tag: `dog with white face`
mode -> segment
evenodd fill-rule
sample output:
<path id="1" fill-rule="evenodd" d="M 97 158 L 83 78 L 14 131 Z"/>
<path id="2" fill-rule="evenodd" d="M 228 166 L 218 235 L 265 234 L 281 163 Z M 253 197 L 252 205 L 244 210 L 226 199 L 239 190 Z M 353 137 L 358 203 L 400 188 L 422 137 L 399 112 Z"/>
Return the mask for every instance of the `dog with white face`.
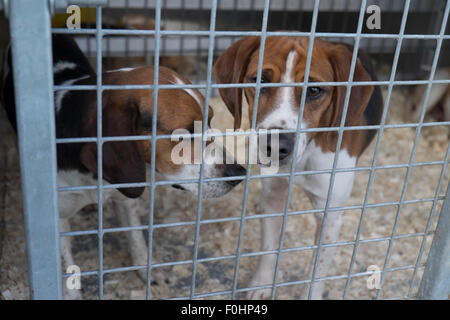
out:
<path id="1" fill-rule="evenodd" d="M 288 85 L 293 82 L 304 82 L 309 39 L 302 37 L 267 37 L 265 43 L 261 83 L 283 83 L 287 86 L 260 88 L 256 122 L 256 129 L 297 129 L 303 87 Z M 293 160 L 296 172 L 332 169 L 337 149 L 338 134 L 336 130 L 300 133 L 295 147 L 295 133 L 281 133 L 277 147 L 268 144 L 267 149 L 277 148 L 280 166 L 279 172 L 289 172 Z M 346 86 L 324 86 L 307 86 L 304 109 L 300 128 L 335 128 L 340 126 L 345 105 Z M 247 37 L 238 41 L 226 50 L 217 60 L 214 67 L 217 83 L 255 83 L 258 71 L 258 60 L 260 48 L 260 37 Z M 344 44 L 334 43 L 315 38 L 312 54 L 308 82 L 345 82 L 349 80 L 353 47 Z M 345 122 L 345 126 L 375 125 L 380 123 L 383 106 L 380 88 L 369 85 L 353 85 L 351 90 Z M 373 139 L 376 130 L 350 130 L 344 132 L 337 163 L 337 169 L 354 168 L 359 157 Z M 259 213 L 276 213 L 284 211 L 288 188 L 288 179 L 281 177 L 263 179 Z M 323 210 L 326 206 L 331 174 L 326 173 L 310 175 L 297 175 L 293 181 L 306 192 L 315 209 Z M 235 128 L 240 128 L 243 96 L 247 101 L 252 116 L 255 96 L 255 87 L 243 88 L 223 88 L 219 89 L 222 98 L 229 110 L 234 116 Z M 340 172 L 335 175 L 333 191 L 329 200 L 329 208 L 344 206 L 350 196 L 353 184 L 354 172 Z M 262 219 L 261 251 L 278 250 L 283 217 Z M 273 283 L 277 254 L 266 254 L 261 257 L 258 268 L 249 286 L 271 285 Z M 328 244 L 337 242 L 342 221 L 342 211 L 329 211 L 323 234 L 323 241 Z M 355 82 L 376 80 L 369 57 L 360 51 L 356 63 L 353 76 Z M 320 251 L 315 279 L 326 276 L 333 258 L 335 246 Z M 271 297 L 272 289 L 249 290 L 248 298 L 259 299 Z M 314 283 L 311 298 L 320 300 L 324 295 L 324 281 Z M 316 235 L 317 245 L 322 231 L 323 212 L 316 215 L 317 226 Z M 311 267 L 307 274 L 311 277 L 313 272 Z"/>

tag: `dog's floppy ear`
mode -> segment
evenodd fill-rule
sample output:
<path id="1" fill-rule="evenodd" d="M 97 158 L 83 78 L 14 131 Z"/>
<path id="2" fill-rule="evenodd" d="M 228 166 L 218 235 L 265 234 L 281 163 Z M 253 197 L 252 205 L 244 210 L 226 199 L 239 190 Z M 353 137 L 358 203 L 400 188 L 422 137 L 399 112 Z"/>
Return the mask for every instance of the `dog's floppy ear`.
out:
<path id="1" fill-rule="evenodd" d="M 145 163 L 141 154 L 135 141 L 115 141 L 111 142 L 104 142 L 102 152 L 103 178 L 107 181 L 113 184 L 145 182 Z M 130 104 L 125 107 L 119 108 L 114 106 L 112 107 L 103 108 L 103 122 L 102 126 L 103 136 L 122 136 L 137 135 L 137 118 L 139 114 L 136 104 Z M 83 165 L 96 175 L 98 174 L 97 147 L 97 143 L 86 143 L 81 150 L 80 158 Z M 121 193 L 130 198 L 138 198 L 143 192 L 145 187 L 133 187 L 131 188 L 117 188 Z"/>
<path id="2" fill-rule="evenodd" d="M 215 77 L 217 83 L 242 83 L 251 55 L 259 48 L 260 41 L 260 37 L 247 37 L 238 41 L 230 47 L 222 54 L 219 57 L 214 66 Z M 242 108 L 242 88 L 220 88 L 219 91 L 222 98 L 230 112 L 234 117 L 235 124 L 234 122 L 235 129 L 239 129 L 241 124 Z"/>
<path id="3" fill-rule="evenodd" d="M 345 126 L 350 126 L 357 124 L 368 104 L 374 89 L 374 86 L 352 86 L 346 118 Z M 352 57 L 352 51 L 349 50 L 346 45 L 341 44 L 337 44 L 329 48 L 329 57 L 335 76 L 334 82 L 348 82 Z M 334 108 L 331 120 L 330 127 L 339 127 L 341 123 L 343 113 L 347 86 L 336 86 L 334 96 Z M 353 78 L 353 82 L 366 81 L 371 81 L 371 77 L 365 68 L 361 64 L 357 58 Z M 335 148 L 337 140 L 337 132 L 328 132 L 330 147 Z"/>

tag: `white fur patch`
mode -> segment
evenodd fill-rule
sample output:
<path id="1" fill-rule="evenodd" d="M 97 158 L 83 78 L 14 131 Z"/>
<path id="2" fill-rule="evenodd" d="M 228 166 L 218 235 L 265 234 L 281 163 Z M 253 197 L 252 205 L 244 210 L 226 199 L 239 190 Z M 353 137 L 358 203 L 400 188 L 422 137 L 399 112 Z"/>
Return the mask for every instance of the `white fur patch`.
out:
<path id="1" fill-rule="evenodd" d="M 84 190 L 80 191 L 75 191 L 61 192 L 59 198 L 60 218 L 68 218 L 78 212 L 82 208 L 88 204 L 97 202 L 97 194 L 95 190 Z M 88 173 L 81 173 L 76 170 L 58 170 L 58 187 L 80 186 L 97 185 L 97 180 L 92 177 L 92 174 Z"/>
<path id="2" fill-rule="evenodd" d="M 196 101 L 202 110 L 204 110 L 204 100 L 202 96 L 196 91 L 192 89 L 182 89 L 185 91 L 191 96 L 193 97 L 195 101 Z M 187 84 L 180 79 L 181 78 L 176 77 L 176 75 L 173 75 L 176 84 L 181 84 L 179 85 Z"/>
<path id="3" fill-rule="evenodd" d="M 126 67 L 124 68 L 123 68 L 111 70 L 106 71 L 106 73 L 117 72 L 128 72 L 134 70 L 135 68 Z"/>
<path id="4" fill-rule="evenodd" d="M 200 164 L 183 164 L 176 174 L 167 174 L 161 173 L 167 181 L 176 180 L 188 180 L 199 179 L 201 166 Z M 203 182 L 202 193 L 202 198 L 210 198 L 222 196 L 229 192 L 233 187 L 225 181 L 215 181 L 213 182 Z M 216 162 L 212 155 L 207 152 L 204 159 L 205 163 L 203 168 L 204 172 L 203 178 L 225 177 L 225 166 L 218 166 L 214 163 Z M 199 183 L 186 183 L 180 184 L 183 188 L 197 195 L 199 190 Z M 176 181 L 174 184 L 178 184 Z"/>
<path id="5" fill-rule="evenodd" d="M 335 152 L 323 152 L 320 147 L 316 146 L 314 141 L 310 142 L 300 160 L 299 158 L 296 167 L 296 171 L 304 171 L 327 170 L 332 169 L 335 155 Z M 320 195 L 320 198 L 326 198 L 328 190 L 330 178 L 330 174 L 317 174 L 311 175 L 298 176 L 295 181 L 296 184 L 315 195 Z M 338 202 L 339 204 L 343 204 L 340 200 L 346 201 L 350 195 L 353 184 L 354 172 L 341 172 L 336 174 L 333 190 L 332 203 Z M 356 166 L 357 158 L 349 155 L 348 151 L 345 149 L 340 149 L 337 165 L 336 169 L 349 168 L 353 168 Z"/>
<path id="6" fill-rule="evenodd" d="M 278 91 L 279 96 L 277 100 L 279 102 L 277 107 L 272 112 L 268 114 L 258 126 L 258 128 L 266 128 L 268 129 L 276 127 L 286 129 L 296 129 L 297 127 L 298 111 L 296 111 L 298 106 L 295 106 L 295 87 L 281 87 Z M 296 59 L 298 54 L 294 49 L 288 55 L 286 62 L 286 66 L 285 71 L 282 75 L 280 81 L 282 83 L 291 83 L 295 81 L 295 76 L 294 72 Z"/>
<path id="7" fill-rule="evenodd" d="M 65 95 L 70 90 L 60 90 L 55 93 L 55 109 L 57 113 L 59 112 L 62 106 L 61 104 L 63 99 Z M 89 77 L 91 76 L 87 75 L 75 79 L 71 79 L 64 82 L 59 85 L 67 86 L 65 85 L 70 85 L 79 80 L 81 80 Z"/>
<path id="8" fill-rule="evenodd" d="M 53 73 L 54 75 L 64 70 L 69 69 L 75 69 L 76 65 L 77 66 L 75 63 L 71 62 L 63 61 L 58 61 L 53 67 Z"/>

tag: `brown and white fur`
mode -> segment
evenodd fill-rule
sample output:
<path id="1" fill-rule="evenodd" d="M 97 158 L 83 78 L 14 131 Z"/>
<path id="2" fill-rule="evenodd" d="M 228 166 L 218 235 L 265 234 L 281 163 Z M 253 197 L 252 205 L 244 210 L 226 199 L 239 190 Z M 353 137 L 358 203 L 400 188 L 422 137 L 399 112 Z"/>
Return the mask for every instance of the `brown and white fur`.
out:
<path id="1" fill-rule="evenodd" d="M 325 132 L 303 133 L 299 136 L 297 154 L 293 155 L 295 136 L 291 134 L 280 135 L 280 172 L 289 172 L 291 163 L 295 160 L 295 172 L 332 169 L 338 138 L 337 132 Z M 300 82 L 304 80 L 309 39 L 300 37 L 268 37 L 265 43 L 264 58 L 262 66 L 262 82 L 283 83 Z M 261 88 L 257 116 L 256 129 L 296 129 L 302 92 L 301 87 L 289 87 Z M 260 44 L 260 37 L 246 37 L 229 47 L 218 59 L 214 66 L 217 83 L 254 83 L 256 79 Z M 313 88 L 308 87 L 301 128 L 339 127 L 343 112 L 346 86 L 325 86 Z M 348 81 L 353 48 L 347 45 L 332 43 L 319 39 L 315 39 L 308 82 Z M 372 86 L 352 86 L 345 126 L 354 126 L 379 124 L 383 106 L 380 88 Z M 356 166 L 358 158 L 372 140 L 377 131 L 344 131 L 337 168 L 351 168 Z M 267 178 L 262 180 L 262 192 L 259 213 L 283 212 L 287 195 L 288 185 L 288 178 Z M 315 174 L 295 176 L 294 183 L 303 188 L 315 209 L 324 209 L 330 182 L 330 174 Z M 235 129 L 240 127 L 243 90 L 249 106 L 249 115 L 253 110 L 255 88 L 233 89 L 220 89 L 221 97 L 235 118 Z M 344 206 L 351 194 L 354 177 L 354 172 L 336 173 L 334 186 L 329 205 L 330 208 Z M 281 217 L 262 219 L 261 251 L 278 249 L 282 221 Z M 262 255 L 257 269 L 249 286 L 272 285 L 276 261 L 276 254 Z M 337 242 L 342 222 L 342 212 L 329 211 L 323 238 L 324 243 Z M 364 53 L 359 51 L 353 81 L 366 81 L 375 80 L 372 70 L 370 60 Z M 335 248 L 321 249 L 316 279 L 326 276 L 331 266 Z M 248 292 L 248 297 L 253 299 L 270 298 L 272 289 L 260 289 Z M 323 282 L 315 282 L 312 294 L 313 299 L 323 299 Z M 323 213 L 315 215 L 317 224 L 316 237 L 317 244 L 321 229 Z M 307 274 L 311 277 L 312 272 L 311 268 Z"/>
<path id="2" fill-rule="evenodd" d="M 102 103 L 102 137 L 115 136 L 152 135 L 153 99 L 151 90 L 103 90 Z M 148 169 L 151 157 L 151 145 L 148 141 L 127 141 L 105 142 L 102 151 L 103 184 L 135 183 L 147 181 L 150 175 Z M 55 117 L 57 138 L 97 137 L 97 107 L 96 90 L 91 91 L 55 91 Z M 176 129 L 185 129 L 193 133 L 194 121 L 202 121 L 204 109 L 204 98 L 198 90 L 191 89 L 161 90 L 158 95 L 157 134 L 170 134 Z M 77 186 L 97 186 L 97 143 L 88 143 L 66 143 L 57 145 L 58 182 L 59 187 Z M 53 61 L 54 83 L 58 85 L 89 85 L 96 84 L 96 75 L 86 58 L 71 37 L 60 35 L 53 35 Z M 122 227 L 141 225 L 138 211 L 146 208 L 139 203 L 144 187 L 133 187 L 104 190 L 103 195 L 103 206 L 111 201 Z M 174 164 L 171 159 L 171 150 L 177 142 L 170 139 L 160 139 L 156 145 L 156 171 L 165 180 L 198 179 L 200 172 L 200 164 Z M 97 203 L 97 191 L 69 191 L 59 193 L 60 232 L 70 232 L 69 218 L 88 204 Z M 150 67 L 132 68 L 103 73 L 102 77 L 104 85 L 153 85 L 154 68 Z M 16 130 L 16 121 L 11 53 L 8 49 L 5 55 L 4 72 L 3 103 L 11 123 Z M 142 231 L 127 232 L 133 265 L 147 265 L 147 246 Z M 245 174 L 245 169 L 237 164 L 216 164 L 213 160 L 204 165 L 204 177 L 220 177 L 241 176 Z M 224 195 L 239 183 L 238 179 L 229 181 L 205 182 L 203 188 L 203 197 L 218 197 Z M 161 67 L 159 71 L 159 84 L 189 84 L 190 82 L 169 69 Z M 71 237 L 62 237 L 61 242 L 61 249 L 65 268 L 74 263 L 71 251 Z M 198 184 L 191 183 L 173 186 L 196 193 L 198 189 Z M 80 298 L 79 291 L 67 289 L 65 285 L 65 298 Z M 146 269 L 141 269 L 140 276 L 146 281 Z M 211 120 L 213 110 L 209 110 L 209 117 Z"/>

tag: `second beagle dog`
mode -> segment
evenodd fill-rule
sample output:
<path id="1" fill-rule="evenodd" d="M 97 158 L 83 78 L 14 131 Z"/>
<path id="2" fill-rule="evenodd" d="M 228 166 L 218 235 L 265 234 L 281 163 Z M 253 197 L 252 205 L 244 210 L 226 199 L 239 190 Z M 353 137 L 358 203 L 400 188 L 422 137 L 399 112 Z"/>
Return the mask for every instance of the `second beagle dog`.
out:
<path id="1" fill-rule="evenodd" d="M 280 172 L 289 172 L 291 163 L 295 161 L 295 171 L 328 170 L 332 168 L 336 152 L 338 136 L 337 131 L 301 133 L 298 140 L 297 154 L 293 154 L 295 139 L 295 134 L 279 134 L 279 148 Z M 265 44 L 261 83 L 281 83 L 304 82 L 309 38 L 297 37 L 267 37 Z M 296 129 L 299 116 L 302 87 L 284 86 L 286 87 L 263 87 L 260 91 L 256 125 L 256 129 Z M 238 41 L 226 50 L 218 59 L 214 67 L 217 83 L 252 83 L 256 82 L 260 41 L 260 37 L 247 37 Z M 340 126 L 346 93 L 346 86 L 309 86 L 307 90 L 301 128 L 323 128 Z M 308 82 L 348 82 L 353 48 L 347 45 L 332 43 L 315 38 Z M 383 106 L 382 96 L 379 87 L 369 86 L 352 86 L 345 126 L 374 125 L 380 122 Z M 356 131 L 344 131 L 337 165 L 338 169 L 355 167 L 359 157 L 376 134 L 376 130 Z M 283 212 L 288 191 L 288 179 L 277 177 L 262 179 L 262 192 L 259 213 Z M 330 174 L 298 175 L 294 180 L 306 193 L 316 209 L 323 209 L 326 204 L 330 181 Z M 243 95 L 247 99 L 250 114 L 252 116 L 255 88 L 223 88 L 219 90 L 222 98 L 235 119 L 235 129 L 240 127 Z M 354 172 L 341 172 L 336 174 L 333 191 L 329 204 L 329 208 L 345 206 L 352 190 Z M 281 217 L 262 219 L 261 250 L 278 250 L 282 221 Z M 261 256 L 258 268 L 251 281 L 251 286 L 269 285 L 273 283 L 276 255 L 268 254 Z M 329 211 L 324 232 L 324 244 L 337 242 L 342 221 L 342 211 Z M 353 81 L 367 81 L 376 80 L 372 70 L 370 59 L 363 53 L 359 51 L 354 73 Z M 336 247 L 321 249 L 316 278 L 327 276 Z M 272 289 L 260 289 L 249 292 L 248 298 L 258 299 L 271 297 Z M 312 299 L 321 299 L 324 293 L 323 281 L 314 283 Z M 316 244 L 319 240 L 323 214 L 316 214 L 317 229 L 316 234 Z"/>
<path id="2" fill-rule="evenodd" d="M 195 121 L 202 121 L 205 107 L 203 95 L 196 89 L 161 89 L 158 93 L 157 128 L 152 128 L 153 101 L 152 90 L 104 90 L 102 94 L 102 137 L 119 136 L 151 135 L 152 131 L 156 130 L 158 134 L 172 134 L 175 129 L 184 129 L 193 132 Z M 151 162 L 151 146 L 149 140 L 104 142 L 102 150 L 102 167 L 104 183 L 116 184 L 145 182 L 150 175 L 146 168 Z M 97 106 L 96 91 L 70 91 L 60 90 L 55 93 L 56 138 L 96 137 L 97 133 Z M 57 144 L 58 181 L 59 187 L 78 186 L 97 186 L 98 163 L 97 158 L 97 142 Z M 59 85 L 96 85 L 96 75 L 86 58 L 72 38 L 64 35 L 52 35 L 54 84 Z M 136 198 L 140 197 L 144 191 L 144 187 L 117 188 L 103 191 L 103 204 L 111 200 L 122 226 L 141 226 L 139 210 L 146 210 Z M 190 163 L 175 164 L 171 158 L 172 150 L 176 143 L 170 139 L 159 139 L 156 144 L 156 171 L 165 180 L 198 179 L 200 174 L 200 164 Z M 87 205 L 97 202 L 97 192 L 83 191 L 62 191 L 59 198 L 60 232 L 70 231 L 69 218 Z M 154 68 L 150 67 L 132 68 L 103 73 L 102 77 L 104 85 L 153 85 Z M 16 123 L 13 78 L 11 53 L 8 49 L 5 55 L 4 73 L 3 103 L 13 127 L 17 128 Z M 204 178 L 241 176 L 245 174 L 245 169 L 237 164 L 221 164 L 213 159 L 205 159 Z M 126 232 L 128 237 L 131 256 L 135 266 L 147 265 L 147 246 L 143 233 L 139 231 Z M 204 182 L 202 197 L 218 197 L 224 195 L 241 181 L 232 179 L 226 181 Z M 159 71 L 159 84 L 189 84 L 190 82 L 169 69 L 161 67 Z M 61 242 L 61 249 L 65 266 L 74 265 L 70 237 L 62 237 Z M 174 186 L 194 193 L 198 191 L 198 183 L 190 183 Z M 79 298 L 81 294 L 76 290 L 66 289 L 65 298 Z M 140 269 L 140 275 L 146 280 L 146 269 Z M 204 157 L 215 157 L 212 153 Z M 212 109 L 208 114 L 212 119 Z M 192 155 L 195 148 L 192 143 Z"/>

